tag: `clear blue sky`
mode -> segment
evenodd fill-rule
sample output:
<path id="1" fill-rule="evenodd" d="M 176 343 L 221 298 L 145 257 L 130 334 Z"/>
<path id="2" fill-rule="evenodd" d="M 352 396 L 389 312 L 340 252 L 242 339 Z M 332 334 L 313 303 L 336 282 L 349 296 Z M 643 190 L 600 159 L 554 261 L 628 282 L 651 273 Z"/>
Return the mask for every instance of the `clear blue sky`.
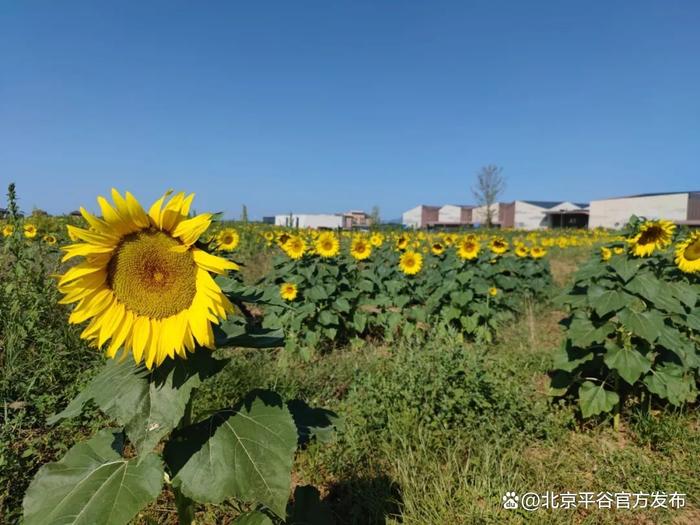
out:
<path id="1" fill-rule="evenodd" d="M 419 1 L 321 1 L 262 2 L 135 2 L 9 1 L 0 3 L 0 184 L 16 180 L 25 211 L 37 206 L 56 214 L 83 205 L 95 209 L 95 196 L 117 186 L 148 202 L 168 187 L 197 192 L 196 210 L 220 210 L 235 218 L 246 203 L 252 217 L 289 212 L 330 212 L 379 205 L 386 220 L 417 204 L 470 203 L 474 174 L 482 164 L 501 164 L 509 186 L 503 199 L 584 200 L 631 193 L 700 189 L 700 5 L 699 1 Z"/>

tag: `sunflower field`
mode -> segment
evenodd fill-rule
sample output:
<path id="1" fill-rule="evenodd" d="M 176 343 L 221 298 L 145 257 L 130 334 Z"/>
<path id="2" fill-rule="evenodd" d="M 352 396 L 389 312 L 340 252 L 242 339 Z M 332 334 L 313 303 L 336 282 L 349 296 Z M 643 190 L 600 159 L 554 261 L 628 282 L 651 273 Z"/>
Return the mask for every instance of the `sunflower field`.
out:
<path id="1" fill-rule="evenodd" d="M 683 509 L 659 508 L 610 514 L 602 510 L 539 511 L 542 523 L 570 523 L 592 518 L 595 523 L 692 521 L 700 510 L 700 418 L 697 413 L 700 359 L 700 234 L 665 221 L 632 217 L 625 230 L 509 230 L 411 231 L 389 226 L 363 231 L 304 230 L 222 220 L 217 214 L 192 212 L 194 194 L 168 192 L 146 208 L 132 193 L 112 190 L 110 199 L 98 197 L 96 214 L 81 207 L 80 216 L 20 215 L 14 185 L 10 187 L 0 243 L 0 360 L 4 409 L 0 445 L 0 522 L 28 524 L 143 524 L 520 523 L 531 515 L 504 510 L 501 499 L 507 491 L 546 490 L 612 491 L 616 490 L 681 491 L 688 496 Z"/>

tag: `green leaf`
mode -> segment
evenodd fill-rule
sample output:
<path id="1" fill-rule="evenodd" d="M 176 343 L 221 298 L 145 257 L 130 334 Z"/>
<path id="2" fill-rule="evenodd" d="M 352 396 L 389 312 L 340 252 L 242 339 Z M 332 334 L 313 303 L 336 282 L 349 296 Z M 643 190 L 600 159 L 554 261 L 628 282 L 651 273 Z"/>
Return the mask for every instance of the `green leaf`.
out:
<path id="1" fill-rule="evenodd" d="M 296 426 L 289 411 L 278 395 L 268 391 L 255 391 L 248 395 L 241 405 L 231 410 L 221 412 L 208 419 L 179 431 L 166 448 L 165 457 L 174 475 L 173 483 L 186 496 L 196 501 L 217 503 L 231 497 L 255 504 L 263 504 L 282 518 L 290 491 L 292 462 L 298 439 Z"/>
<path id="2" fill-rule="evenodd" d="M 350 311 L 351 307 L 347 299 L 340 297 L 335 301 L 334 305 L 336 310 L 340 312 L 346 313 Z"/>
<path id="3" fill-rule="evenodd" d="M 664 321 L 662 315 L 655 311 L 637 312 L 626 307 L 618 313 L 618 317 L 623 326 L 629 330 L 635 335 L 644 339 L 653 344 L 659 336 L 664 327 Z"/>
<path id="4" fill-rule="evenodd" d="M 328 310 L 322 310 L 319 315 L 319 322 L 323 325 L 327 327 L 336 325 L 339 323 L 339 319 L 337 315 Z"/>
<path id="5" fill-rule="evenodd" d="M 322 301 L 328 298 L 328 295 L 324 287 L 319 285 L 317 285 L 310 288 L 306 293 L 306 297 L 308 297 L 311 301 L 315 302 Z"/>
<path id="6" fill-rule="evenodd" d="M 689 308 L 693 308 L 698 300 L 698 295 L 689 285 L 683 282 L 677 282 L 673 283 L 666 283 L 666 284 L 674 296 Z"/>
<path id="7" fill-rule="evenodd" d="M 597 328 L 588 318 L 575 316 L 568 328 L 567 335 L 575 346 L 582 348 L 586 348 L 590 346 L 594 343 L 602 343 L 605 339 L 614 329 L 608 322 Z"/>
<path id="8" fill-rule="evenodd" d="M 662 310 L 672 313 L 684 314 L 685 310 L 677 298 L 675 298 L 672 291 L 669 287 L 650 272 L 643 272 L 635 276 L 626 286 L 627 289 L 642 296 L 642 297 Z"/>
<path id="9" fill-rule="evenodd" d="M 265 328 L 249 326 L 233 318 L 230 318 L 218 325 L 214 325 L 214 331 L 216 346 L 221 347 L 258 348 L 274 348 L 284 346 L 284 331 L 280 328 Z"/>
<path id="10" fill-rule="evenodd" d="M 593 307 L 597 314 L 602 317 L 611 312 L 617 311 L 625 306 L 629 298 L 626 294 L 617 290 L 608 290 L 596 285 L 592 285 L 588 291 L 588 298 L 589 302 Z"/>
<path id="11" fill-rule="evenodd" d="M 683 368 L 677 365 L 670 363 L 666 363 L 651 370 L 651 374 L 646 377 L 643 381 L 649 390 L 651 392 L 663 399 L 667 399 L 670 403 L 677 406 L 687 402 L 693 402 L 697 394 L 693 378 L 685 376 Z"/>
<path id="12" fill-rule="evenodd" d="M 630 259 L 625 256 L 619 256 L 617 257 L 613 257 L 609 262 L 609 264 L 621 278 L 626 283 L 635 275 L 644 262 L 644 259 Z"/>
<path id="13" fill-rule="evenodd" d="M 102 430 L 96 436 L 85 442 L 74 445 L 60 461 L 44 465 L 37 473 L 26 493 L 24 500 L 24 524 L 29 525 L 63 524 L 88 525 L 122 525 L 130 522 L 137 513 L 160 494 L 163 481 L 164 473 L 160 458 L 150 452 L 139 462 L 135 459 L 128 460 L 122 457 L 123 443 L 121 432 Z"/>
<path id="14" fill-rule="evenodd" d="M 584 381 L 579 388 L 579 404 L 584 418 L 586 418 L 602 413 L 611 411 L 619 401 L 618 393 L 605 390 L 603 385 L 597 385 L 590 381 Z"/>
<path id="15" fill-rule="evenodd" d="M 634 349 L 628 348 L 621 348 L 615 345 L 608 345 L 604 360 L 605 364 L 610 368 L 616 370 L 620 377 L 622 377 L 628 384 L 632 385 L 644 374 L 651 368 L 652 363 L 649 358 Z"/>
<path id="16" fill-rule="evenodd" d="M 104 368 L 68 406 L 65 410 L 47 420 L 48 424 L 53 424 L 61 419 L 74 417 L 80 413 L 85 403 L 91 400 L 106 414 L 125 427 L 128 436 L 140 455 L 154 448 L 161 439 L 176 427 L 184 414 L 186 405 L 194 388 L 223 368 L 228 361 L 214 359 L 208 349 L 199 349 L 185 360 L 179 358 L 166 360 L 161 366 L 150 372 L 142 366 L 138 366 L 130 359 L 120 362 L 116 359 L 108 361 Z"/>

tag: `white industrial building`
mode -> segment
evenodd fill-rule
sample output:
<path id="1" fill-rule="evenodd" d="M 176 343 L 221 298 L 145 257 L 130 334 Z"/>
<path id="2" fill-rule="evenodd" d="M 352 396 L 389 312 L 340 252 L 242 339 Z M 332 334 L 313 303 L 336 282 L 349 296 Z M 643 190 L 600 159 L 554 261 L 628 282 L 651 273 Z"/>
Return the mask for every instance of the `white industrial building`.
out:
<path id="1" fill-rule="evenodd" d="M 288 214 L 284 215 L 275 215 L 275 226 L 281 226 L 299 228 L 326 229 L 333 229 L 342 228 L 344 224 L 344 219 L 342 215 L 330 214 Z"/>
<path id="2" fill-rule="evenodd" d="M 565 226 L 586 227 L 588 214 L 587 205 L 583 203 L 575 203 L 567 201 L 543 201 L 517 200 L 510 203 L 502 203 L 499 208 L 499 223 L 501 227 L 531 230 Z"/>
<path id="3" fill-rule="evenodd" d="M 472 224 L 472 209 L 475 207 L 471 205 L 454 205 L 448 204 L 439 208 L 438 215 L 438 226 L 455 226 Z"/>
<path id="4" fill-rule="evenodd" d="M 407 211 L 402 214 L 402 222 L 403 226 L 411 228 L 426 228 L 429 224 L 433 224 L 439 221 L 439 214 L 440 208 L 439 206 L 419 205 Z"/>
<path id="5" fill-rule="evenodd" d="M 633 215 L 650 219 L 667 219 L 679 224 L 700 225 L 700 192 L 682 192 L 678 193 L 653 193 L 590 201 L 589 228 L 599 227 L 616 229 L 623 227 Z"/>

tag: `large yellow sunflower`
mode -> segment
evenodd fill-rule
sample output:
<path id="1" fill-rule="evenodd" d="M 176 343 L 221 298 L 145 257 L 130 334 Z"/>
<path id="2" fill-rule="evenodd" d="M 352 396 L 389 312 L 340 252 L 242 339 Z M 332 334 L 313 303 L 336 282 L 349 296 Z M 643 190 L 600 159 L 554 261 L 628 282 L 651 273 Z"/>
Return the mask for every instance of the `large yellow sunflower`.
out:
<path id="1" fill-rule="evenodd" d="M 407 251 L 401 254 L 399 265 L 402 272 L 408 275 L 412 275 L 417 274 L 421 270 L 422 266 L 423 258 L 421 254 L 416 252 L 411 251 Z"/>
<path id="2" fill-rule="evenodd" d="M 339 252 L 340 244 L 338 237 L 332 232 L 324 232 L 319 235 L 315 242 L 316 251 L 322 258 L 331 258 L 336 256 Z"/>
<path id="3" fill-rule="evenodd" d="M 609 248 L 605 247 L 601 247 L 600 249 L 602 262 L 603 261 L 607 261 L 611 258 L 612 254 L 612 252 Z"/>
<path id="4" fill-rule="evenodd" d="M 677 245 L 675 256 L 675 262 L 677 265 L 683 272 L 690 273 L 700 272 L 700 231 L 693 231 L 687 238 Z"/>
<path id="5" fill-rule="evenodd" d="M 36 226 L 32 224 L 25 224 L 23 228 L 24 232 L 24 236 L 27 238 L 32 238 L 36 237 L 38 231 Z"/>
<path id="6" fill-rule="evenodd" d="M 4 237 L 8 237 L 12 235 L 14 232 L 14 226 L 11 224 L 7 224 L 3 227 L 2 232 Z"/>
<path id="7" fill-rule="evenodd" d="M 492 239 L 489 245 L 490 250 L 495 254 L 502 254 L 507 251 L 509 246 L 507 241 L 501 237 L 497 237 Z"/>
<path id="8" fill-rule="evenodd" d="M 465 238 L 458 243 L 457 248 L 457 252 L 460 258 L 469 260 L 477 257 L 479 253 L 480 249 L 480 244 L 475 240 L 469 238 Z"/>
<path id="9" fill-rule="evenodd" d="M 357 236 L 351 241 L 350 252 L 351 256 L 357 260 L 365 260 L 370 256 L 372 251 L 372 247 L 370 243 L 365 238 L 361 236 Z"/>
<path id="10" fill-rule="evenodd" d="M 282 248 L 287 255 L 292 259 L 297 260 L 301 258 L 306 251 L 306 243 L 304 239 L 300 236 L 296 235 L 290 235 L 287 239 L 282 246 Z"/>
<path id="11" fill-rule="evenodd" d="M 663 249 L 671 243 L 676 226 L 671 221 L 665 220 L 657 220 L 655 221 L 648 221 L 644 222 L 635 236 L 628 240 L 633 254 L 640 257 L 645 257 L 651 255 L 654 251 Z"/>
<path id="12" fill-rule="evenodd" d="M 236 229 L 232 228 L 225 228 L 218 233 L 216 237 L 216 245 L 219 250 L 232 251 L 236 249 L 239 244 L 240 240 L 240 235 Z"/>
<path id="13" fill-rule="evenodd" d="M 384 238 L 383 234 L 377 233 L 373 233 L 370 237 L 370 244 L 374 247 L 379 247 L 383 244 Z"/>
<path id="14" fill-rule="evenodd" d="M 97 197 L 103 217 L 96 217 L 81 208 L 81 213 L 90 226 L 89 230 L 68 226 L 69 232 L 81 242 L 62 247 L 65 252 L 64 261 L 80 255 L 86 259 L 69 269 L 59 279 L 59 290 L 65 295 L 60 303 L 77 303 L 68 321 L 75 324 L 91 320 L 80 336 L 101 347 L 110 341 L 106 354 L 113 358 L 120 347 L 132 353 L 136 363 L 144 362 L 148 369 L 163 362 L 166 357 L 186 357 L 186 350 L 194 351 L 196 344 L 214 349 L 213 325 L 233 311 L 232 305 L 209 273 L 222 274 L 237 267 L 233 262 L 211 255 L 194 245 L 211 223 L 211 213 L 187 218 L 194 194 L 177 193 L 166 202 L 169 192 L 155 202 L 147 213 L 128 191 L 124 197 L 112 189 L 113 206 L 104 197 Z"/>
<path id="15" fill-rule="evenodd" d="M 516 256 L 521 258 L 527 256 L 529 252 L 528 248 L 524 245 L 520 244 L 522 245 L 518 245 L 515 249 Z"/>
<path id="16" fill-rule="evenodd" d="M 547 252 L 543 247 L 539 246 L 533 246 L 530 250 L 530 255 L 532 258 L 537 259 L 541 258 L 545 256 Z"/>
<path id="17" fill-rule="evenodd" d="M 436 241 L 432 243 L 430 248 L 432 253 L 435 255 L 442 255 L 445 251 L 445 246 L 442 242 L 438 241 Z"/>
<path id="18" fill-rule="evenodd" d="M 45 242 L 49 245 L 54 246 L 57 242 L 56 236 L 49 234 L 45 235 L 44 234 L 43 241 Z"/>
<path id="19" fill-rule="evenodd" d="M 281 298 L 287 301 L 294 301 L 298 294 L 298 289 L 296 284 L 288 282 L 284 282 L 280 287 L 280 294 Z"/>

